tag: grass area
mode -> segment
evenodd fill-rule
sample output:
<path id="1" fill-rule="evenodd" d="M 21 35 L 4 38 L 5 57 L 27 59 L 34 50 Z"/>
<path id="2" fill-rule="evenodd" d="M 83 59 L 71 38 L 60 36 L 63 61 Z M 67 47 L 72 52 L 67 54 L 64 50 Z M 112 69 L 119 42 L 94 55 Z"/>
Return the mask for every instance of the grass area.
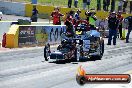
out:
<path id="1" fill-rule="evenodd" d="M 48 5 L 54 6 L 58 6 L 67 7 L 68 0 L 37 0 L 39 4 Z M 98 0 L 92 0 L 91 3 L 90 8 L 96 8 L 96 1 Z M 31 2 L 31 0 L 8 0 L 6 1 L 11 1 L 24 2 Z M 78 7 L 81 8 L 82 8 L 82 4 L 83 6 L 82 1 L 84 0 L 78 0 Z M 74 7 L 74 0 L 72 0 L 72 7 Z M 100 0 L 102 1 L 104 0 Z M 4 0 L 4 1 L 5 1 L 6 0 Z"/>
<path id="2" fill-rule="evenodd" d="M 40 4 L 52 6 L 66 7 L 67 7 L 68 0 L 37 0 L 38 2 L 38 4 Z M 96 1 L 98 0 L 91 0 L 91 3 L 90 8 L 95 8 L 96 10 L 97 2 Z M 31 4 L 31 0 L 8 0 L 6 1 L 11 1 L 24 2 L 30 2 Z M 81 8 L 83 7 L 83 3 L 81 2 L 84 0 L 78 0 L 78 7 Z M 118 1 L 120 0 L 116 0 L 116 9 L 117 11 Z M 72 6 L 74 9 L 74 0 L 72 0 Z M 101 6 L 103 9 L 103 5 L 102 3 Z M 128 7 L 127 10 L 129 8 L 129 4 L 128 3 Z M 102 2 L 103 3 L 103 0 L 101 0 Z M 111 7 L 110 5 L 109 8 Z M 3 0 L 5 1 L 7 0 Z"/>

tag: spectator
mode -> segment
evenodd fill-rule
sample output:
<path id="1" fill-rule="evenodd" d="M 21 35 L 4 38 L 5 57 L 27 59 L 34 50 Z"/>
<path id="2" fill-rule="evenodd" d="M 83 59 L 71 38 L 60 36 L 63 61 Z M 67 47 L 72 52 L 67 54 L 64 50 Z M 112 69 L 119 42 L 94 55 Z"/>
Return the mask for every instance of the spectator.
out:
<path id="1" fill-rule="evenodd" d="M 115 11 L 115 0 L 112 0 L 111 3 L 111 12 Z"/>
<path id="2" fill-rule="evenodd" d="M 119 11 L 117 15 L 117 19 L 119 20 L 118 28 L 120 36 L 120 39 L 122 39 L 122 26 L 123 16 L 121 15 L 121 11 Z"/>
<path id="3" fill-rule="evenodd" d="M 32 22 L 37 22 L 38 16 L 38 11 L 36 7 L 37 6 L 33 6 L 32 14 L 31 19 Z"/>
<path id="4" fill-rule="evenodd" d="M 91 0 L 87 0 L 88 10 L 90 9 L 90 4 Z"/>
<path id="5" fill-rule="evenodd" d="M 123 0 L 124 4 L 123 5 L 123 12 L 126 13 L 126 9 L 128 2 L 127 0 Z"/>
<path id="6" fill-rule="evenodd" d="M 130 33 L 132 30 L 132 16 L 130 16 L 126 18 L 125 21 L 128 22 L 128 32 L 126 38 L 126 43 L 129 43 L 129 37 Z"/>
<path id="7" fill-rule="evenodd" d="M 118 2 L 118 11 L 122 11 L 123 1 L 121 0 Z"/>
<path id="8" fill-rule="evenodd" d="M 100 19 L 102 20 L 98 20 L 98 23 L 96 20 L 96 25 L 98 28 L 98 30 L 101 30 L 100 33 L 103 38 L 105 37 L 105 28 L 106 22 L 105 24 L 105 19 Z"/>
<path id="9" fill-rule="evenodd" d="M 61 25 L 61 22 L 60 17 L 61 17 L 65 16 L 59 12 L 59 8 L 57 6 L 51 14 L 52 19 L 53 17 L 53 24 L 56 25 Z"/>
<path id="10" fill-rule="evenodd" d="M 78 0 L 74 0 L 74 5 L 76 9 L 78 5 Z"/>
<path id="11" fill-rule="evenodd" d="M 106 11 L 109 11 L 110 0 L 106 0 Z"/>
<path id="12" fill-rule="evenodd" d="M 107 1 L 108 0 L 103 0 L 103 10 L 106 11 Z"/>
<path id="13" fill-rule="evenodd" d="M 68 8 L 71 8 L 72 2 L 72 0 L 68 0 Z"/>
<path id="14" fill-rule="evenodd" d="M 108 38 L 108 44 L 107 45 L 111 45 L 111 41 L 113 36 L 113 37 L 113 45 L 116 45 L 116 37 L 117 37 L 118 18 L 117 20 L 116 13 L 114 12 L 111 13 L 111 15 L 108 17 L 109 38 Z M 113 37 L 114 36 L 114 37 Z"/>
<path id="15" fill-rule="evenodd" d="M 132 0 L 130 0 L 130 15 L 132 12 Z"/>
<path id="16" fill-rule="evenodd" d="M 80 15 L 81 11 L 82 10 L 78 9 L 74 16 L 74 17 L 76 21 L 79 20 L 80 20 Z"/>
<path id="17" fill-rule="evenodd" d="M 64 23 L 67 21 L 72 24 L 74 24 L 74 21 L 76 20 L 73 20 L 74 16 L 74 11 L 72 10 L 67 13 L 66 14 L 66 19 Z"/>
<path id="18" fill-rule="evenodd" d="M 86 9 L 87 1 L 88 0 L 83 0 L 83 9 L 85 10 Z"/>
<path id="19" fill-rule="evenodd" d="M 97 0 L 97 11 L 100 10 L 101 10 L 101 0 Z"/>

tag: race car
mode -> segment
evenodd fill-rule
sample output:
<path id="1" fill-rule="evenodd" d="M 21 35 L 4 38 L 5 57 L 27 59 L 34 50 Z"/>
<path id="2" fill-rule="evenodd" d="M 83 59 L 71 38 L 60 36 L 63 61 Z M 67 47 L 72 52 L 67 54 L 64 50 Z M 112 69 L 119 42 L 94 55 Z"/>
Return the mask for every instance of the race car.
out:
<path id="1" fill-rule="evenodd" d="M 76 34 L 75 38 L 76 42 L 76 44 L 77 44 L 81 45 L 79 46 L 78 47 L 80 54 L 79 59 L 84 58 L 90 58 L 95 57 L 95 59 L 101 59 L 103 55 L 104 51 L 104 41 L 100 34 L 93 25 L 92 27 L 91 25 L 90 29 L 92 30 L 88 31 L 82 29 L 86 28 L 84 26 L 86 25 L 82 24 L 84 25 L 79 25 L 81 26 L 76 28 L 79 30 L 79 27 L 81 31 L 80 31 L 81 33 Z"/>
<path id="2" fill-rule="evenodd" d="M 72 35 L 69 33 L 64 33 L 62 34 L 62 38 L 61 43 L 57 48 L 58 51 L 51 52 L 48 58 L 50 62 L 51 61 L 61 61 L 61 60 L 65 61 L 69 60 L 67 61 L 80 61 L 86 59 L 88 60 L 89 59 L 93 57 L 95 57 L 95 59 L 101 59 L 103 55 L 104 51 L 104 41 L 100 34 L 93 25 L 90 25 L 90 27 L 89 28 L 86 26 L 89 26 L 88 24 L 85 24 L 85 22 L 81 23 L 82 24 L 78 24 L 74 30 L 74 35 L 72 37 L 68 35 Z M 90 28 L 90 32 L 89 30 L 87 30 L 87 27 L 89 29 Z"/>
<path id="3" fill-rule="evenodd" d="M 2 20 L 3 14 L 4 13 L 0 12 L 0 22 Z"/>
<path id="4" fill-rule="evenodd" d="M 72 45 L 71 42 L 72 41 L 67 40 L 63 40 L 61 44 L 61 46 L 60 44 L 57 48 L 58 51 L 51 52 L 49 57 L 48 58 L 48 59 L 50 62 L 55 61 L 76 61 L 76 48 L 73 43 Z"/>

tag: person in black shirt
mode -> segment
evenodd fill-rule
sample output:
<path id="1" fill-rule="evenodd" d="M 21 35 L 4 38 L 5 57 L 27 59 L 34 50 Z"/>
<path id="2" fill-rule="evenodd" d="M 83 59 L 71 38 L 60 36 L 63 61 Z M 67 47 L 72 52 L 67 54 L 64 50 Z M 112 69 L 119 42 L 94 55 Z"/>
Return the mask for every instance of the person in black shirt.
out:
<path id="1" fill-rule="evenodd" d="M 115 9 L 115 0 L 112 0 L 111 3 L 111 11 L 112 13 Z"/>
<path id="2" fill-rule="evenodd" d="M 37 22 L 38 16 L 38 9 L 37 11 L 36 6 L 33 6 L 32 14 L 31 19 L 32 22 Z"/>
<path id="3" fill-rule="evenodd" d="M 126 38 L 126 43 L 129 43 L 129 37 L 130 33 L 132 30 L 132 16 L 130 16 L 124 19 L 126 20 L 124 21 L 128 22 L 128 32 Z"/>
<path id="4" fill-rule="evenodd" d="M 71 8 L 72 2 L 72 0 L 68 0 L 68 8 Z"/>
<path id="5" fill-rule="evenodd" d="M 132 0 L 130 2 L 130 15 L 132 12 Z"/>
<path id="6" fill-rule="evenodd" d="M 106 9 L 107 1 L 105 0 L 103 0 L 103 10 L 106 11 Z"/>
<path id="7" fill-rule="evenodd" d="M 97 11 L 100 10 L 101 10 L 101 0 L 97 0 Z"/>
<path id="8" fill-rule="evenodd" d="M 126 12 L 126 9 L 128 2 L 127 0 L 122 1 L 124 2 L 123 7 L 123 12 Z"/>
<path id="9" fill-rule="evenodd" d="M 106 0 L 106 11 L 109 11 L 110 0 Z"/>
<path id="10" fill-rule="evenodd" d="M 114 12 L 112 12 L 110 16 L 108 18 L 108 23 L 109 33 L 108 44 L 106 45 L 111 45 L 112 36 L 114 36 L 113 39 L 113 45 L 116 45 L 117 31 L 119 21 L 118 20 L 116 16 L 116 13 Z"/>

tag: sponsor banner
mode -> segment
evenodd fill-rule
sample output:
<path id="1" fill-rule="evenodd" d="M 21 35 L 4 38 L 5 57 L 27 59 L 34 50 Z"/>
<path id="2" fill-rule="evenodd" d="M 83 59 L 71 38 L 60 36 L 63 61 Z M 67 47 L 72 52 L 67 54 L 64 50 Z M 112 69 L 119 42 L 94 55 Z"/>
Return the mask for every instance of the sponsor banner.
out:
<path id="1" fill-rule="evenodd" d="M 64 26 L 36 26 L 32 25 L 30 26 L 20 26 L 19 29 L 19 39 L 18 37 L 19 42 L 18 40 L 19 47 L 28 46 L 35 46 L 37 45 L 42 46 L 46 44 L 48 41 L 51 45 L 52 44 L 60 43 L 61 39 L 61 34 L 66 31 L 66 27 Z"/>
<path id="2" fill-rule="evenodd" d="M 61 41 L 61 37 L 62 33 L 64 33 L 66 30 L 66 26 L 43 26 L 43 29 L 47 31 L 46 32 L 48 35 L 48 42 L 53 43 L 57 43 Z"/>
<path id="3" fill-rule="evenodd" d="M 24 46 L 30 45 L 34 45 L 36 42 L 35 33 L 36 27 L 34 26 L 20 26 L 19 28 L 19 32 L 18 43 L 19 47 Z"/>

